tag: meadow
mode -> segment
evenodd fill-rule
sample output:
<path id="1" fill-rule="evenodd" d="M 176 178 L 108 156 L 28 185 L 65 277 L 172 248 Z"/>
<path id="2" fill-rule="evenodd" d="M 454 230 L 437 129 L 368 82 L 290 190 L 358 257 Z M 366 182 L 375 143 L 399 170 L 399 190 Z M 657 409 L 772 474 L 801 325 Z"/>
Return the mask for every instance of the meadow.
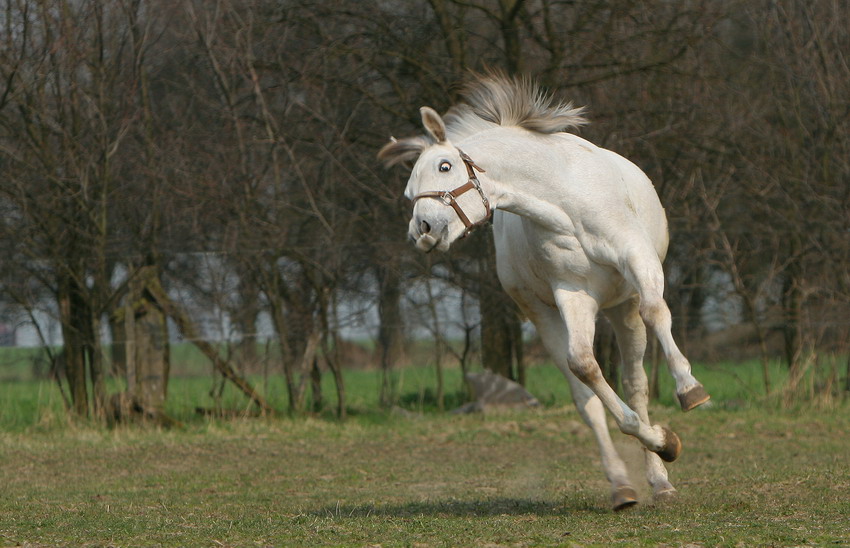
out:
<path id="1" fill-rule="evenodd" d="M 328 414 L 300 417 L 218 419 L 195 414 L 194 407 L 212 405 L 210 378 L 178 377 L 172 380 L 169 410 L 183 425 L 169 430 L 125 425 L 111 428 L 67 419 L 55 386 L 47 381 L 7 378 L 0 383 L 0 545 L 221 546 L 271 545 L 276 546 L 753 546 L 850 545 L 850 406 L 837 400 L 828 406 L 803 403 L 788 407 L 762 395 L 757 364 L 695 365 L 696 372 L 713 394 L 713 405 L 684 414 L 674 407 L 666 382 L 663 397 L 651 407 L 652 419 L 675 429 L 684 441 L 684 453 L 668 470 L 681 495 L 675 503 L 655 506 L 642 479 L 641 448 L 621 434 L 613 434 L 621 453 L 635 463 L 631 474 L 642 503 L 626 512 L 612 513 L 595 442 L 569 401 L 567 385 L 550 365 L 529 368 L 528 387 L 544 404 L 539 408 L 470 415 L 438 413 L 433 406 L 433 370 L 413 367 L 397 372 L 401 406 L 388 411 L 377 408 L 378 373 L 372 370 L 347 372 L 350 418 L 342 423 Z M 286 396 L 279 378 L 253 379 L 281 409 Z M 238 410 L 246 402 L 226 389 L 219 402 Z M 459 387 L 459 371 L 448 369 L 447 386 Z"/>

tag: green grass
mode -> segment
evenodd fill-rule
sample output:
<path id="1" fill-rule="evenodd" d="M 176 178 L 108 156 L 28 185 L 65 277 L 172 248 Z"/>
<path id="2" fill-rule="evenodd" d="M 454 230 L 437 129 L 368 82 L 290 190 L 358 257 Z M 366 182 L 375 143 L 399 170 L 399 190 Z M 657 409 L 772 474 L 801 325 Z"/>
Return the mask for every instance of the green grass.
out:
<path id="1" fill-rule="evenodd" d="M 32 380 L 36 367 L 33 362 L 38 362 L 45 372 L 48 369 L 46 353 L 41 348 L 19 347 L 2 347 L 0 350 L 0 382 L 15 380 Z"/>
<path id="2" fill-rule="evenodd" d="M 62 399 L 55 381 L 34 379 L 24 371 L 27 360 L 16 348 L 13 361 L 6 352 L 0 352 L 0 431 L 16 432 L 35 428 L 49 428 L 52 421 L 63 427 L 66 422 Z M 189 345 L 177 345 L 173 358 L 176 365 L 169 384 L 168 413 L 182 423 L 202 420 L 195 412 L 196 408 L 221 408 L 233 411 L 249 411 L 251 406 L 244 396 L 227 382 L 218 399 L 212 396 L 221 381 L 213 378 L 211 366 Z M 779 362 L 772 363 L 770 374 L 774 388 L 772 397 L 765 396 L 760 363 L 751 361 L 740 363 L 694 364 L 694 372 L 711 393 L 713 405 L 731 409 L 744 409 L 754 406 L 776 407 L 788 374 Z M 436 375 L 433 367 L 408 367 L 394 371 L 392 375 L 400 407 L 416 412 L 432 413 L 437 411 L 435 397 Z M 346 402 L 350 414 L 381 419 L 385 414 L 379 407 L 380 374 L 377 370 L 346 370 L 345 374 Z M 526 388 L 546 407 L 561 406 L 571 401 L 569 386 L 559 371 L 551 365 L 538 365 L 527 368 Z M 280 373 L 266 376 L 252 375 L 249 380 L 275 409 L 286 411 L 288 402 L 285 382 Z M 445 407 L 451 409 L 463 403 L 461 372 L 457 367 L 447 367 L 444 372 Z M 676 408 L 673 380 L 664 368 L 660 373 L 660 392 L 656 405 Z M 332 376 L 326 373 L 323 377 L 323 391 L 328 417 L 335 404 L 336 394 Z M 113 392 L 123 389 L 121 381 L 111 378 L 108 391 Z"/>
<path id="3" fill-rule="evenodd" d="M 673 506 L 653 507 L 637 464 L 632 475 L 644 503 L 625 513 L 612 513 L 593 438 L 570 406 L 481 416 L 428 415 L 378 424 L 355 419 L 345 423 L 313 419 L 206 421 L 181 430 L 164 431 L 124 428 L 108 430 L 72 425 L 62 430 L 0 435 L 0 545 L 246 545 L 364 546 L 599 545 L 745 546 L 844 545 L 850 542 L 847 456 L 850 452 L 850 415 L 845 408 L 828 416 L 813 410 L 793 413 L 714 409 L 683 414 L 660 406 L 652 410 L 656 419 L 675 428 L 685 441 L 685 453 L 669 470 L 681 496 Z M 615 439 L 623 456 L 641 461 L 639 448 L 618 434 Z"/>
<path id="4" fill-rule="evenodd" d="M 685 452 L 668 470 L 681 495 L 675 504 L 656 507 L 642 478 L 642 455 L 637 443 L 614 431 L 615 444 L 628 462 L 642 504 L 624 513 L 612 513 L 594 438 L 571 405 L 566 382 L 553 366 L 529 368 L 527 388 L 545 404 L 540 409 L 465 416 L 437 413 L 433 401 L 435 378 L 433 368 L 408 368 L 395 372 L 400 404 L 413 413 L 397 413 L 378 409 L 379 372 L 346 371 L 350 420 L 334 421 L 330 411 L 314 417 L 219 420 L 195 414 L 195 406 L 246 409 L 246 400 L 228 385 L 217 403 L 210 395 L 211 378 L 178 376 L 171 381 L 168 411 L 184 425 L 168 430 L 125 425 L 111 428 L 68 420 L 54 383 L 24 379 L 0 381 L 0 545 L 330 546 L 575 546 L 643 545 L 749 546 L 850 545 L 850 467 L 850 404 L 836 400 L 827 409 L 811 404 L 782 409 L 777 397 L 765 398 L 758 363 L 695 365 L 695 373 L 713 394 L 713 406 L 684 414 L 673 406 L 672 383 L 662 371 L 661 399 L 650 410 L 654 421 L 671 426 L 682 438 Z M 286 409 L 285 387 L 280 376 L 251 378 L 277 409 Z M 445 371 L 448 396 L 460 389 L 460 371 L 451 367 Z M 777 364 L 771 374 L 777 387 L 784 381 L 783 369 Z M 324 377 L 326 399 L 334 401 L 332 378 Z"/>

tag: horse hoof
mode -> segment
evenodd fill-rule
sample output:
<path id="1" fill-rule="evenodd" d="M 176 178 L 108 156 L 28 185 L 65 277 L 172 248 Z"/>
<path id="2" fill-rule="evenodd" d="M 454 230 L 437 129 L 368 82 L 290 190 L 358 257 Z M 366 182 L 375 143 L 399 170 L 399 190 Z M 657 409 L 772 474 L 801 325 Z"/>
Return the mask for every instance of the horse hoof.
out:
<path id="1" fill-rule="evenodd" d="M 656 506 L 663 506 L 671 504 L 676 502 L 678 498 L 678 493 L 676 489 L 672 487 L 664 489 L 654 493 L 653 497 L 653 501 Z"/>
<path id="2" fill-rule="evenodd" d="M 677 395 L 683 411 L 689 411 L 700 405 L 706 403 L 710 398 L 710 396 L 701 384 L 696 384 L 685 392 Z"/>
<path id="3" fill-rule="evenodd" d="M 666 427 L 662 427 L 664 435 L 664 446 L 656 452 L 663 461 L 672 462 L 676 460 L 682 451 L 682 444 L 680 438 L 673 431 Z"/>
<path id="4" fill-rule="evenodd" d="M 637 504 L 637 494 L 633 488 L 629 486 L 621 486 L 612 493 L 612 503 L 614 511 L 621 511 L 631 507 Z"/>

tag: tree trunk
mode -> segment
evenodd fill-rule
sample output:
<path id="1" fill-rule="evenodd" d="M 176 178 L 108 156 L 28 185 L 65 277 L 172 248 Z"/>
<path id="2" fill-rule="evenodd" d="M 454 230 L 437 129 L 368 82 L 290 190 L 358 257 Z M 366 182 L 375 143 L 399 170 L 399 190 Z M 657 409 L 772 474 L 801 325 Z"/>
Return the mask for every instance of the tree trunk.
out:
<path id="1" fill-rule="evenodd" d="M 512 339 L 514 342 L 512 349 L 514 363 L 516 367 L 516 372 L 517 382 L 524 387 L 526 383 L 526 364 L 524 358 L 524 344 L 522 328 L 522 319 L 512 301 L 513 315 L 514 319 L 511 325 L 512 331 Z"/>
<path id="2" fill-rule="evenodd" d="M 236 350 L 237 361 L 242 371 L 255 371 L 258 363 L 256 323 L 260 310 L 259 299 L 259 290 L 257 286 L 244 272 L 240 279 L 239 290 L 239 308 L 231 312 L 236 327 L 240 333 L 240 337 Z"/>
<path id="3" fill-rule="evenodd" d="M 674 319 L 674 325 L 676 329 L 675 337 L 683 354 L 689 355 L 688 341 L 697 339 L 701 336 L 702 322 L 702 311 L 706 295 L 704 290 L 702 269 L 698 266 L 694 266 L 686 271 L 684 279 L 680 282 L 680 288 L 675 297 L 675 304 L 680 316 L 679 320 Z"/>
<path id="4" fill-rule="evenodd" d="M 458 14 L 451 12 L 445 0 L 429 0 L 429 2 L 442 32 L 443 36 L 452 66 L 452 69 L 455 74 L 461 74 L 466 67 L 465 58 L 465 36 L 467 35 L 462 26 L 458 26 Z"/>
<path id="5" fill-rule="evenodd" d="M 288 407 L 291 413 L 300 413 L 305 411 L 306 393 L 310 371 L 321 337 L 321 329 L 314 315 L 314 291 L 306 274 L 302 271 L 296 281 L 293 292 L 282 290 L 291 282 L 279 277 L 274 281 L 274 292 L 269 296 L 272 318 L 281 349 L 284 375 L 287 383 Z"/>
<path id="6" fill-rule="evenodd" d="M 313 412 L 317 413 L 321 412 L 324 406 L 321 383 L 321 370 L 319 366 L 318 360 L 314 357 L 312 366 L 310 372 L 311 385 L 312 405 Z"/>
<path id="7" fill-rule="evenodd" d="M 594 342 L 594 353 L 602 371 L 604 377 L 608 383 L 618 394 L 623 394 L 620 389 L 621 383 L 621 373 L 617 347 L 613 329 L 608 321 L 600 318 L 596 324 L 596 332 Z"/>
<path id="8" fill-rule="evenodd" d="M 62 275 L 59 282 L 58 298 L 61 330 L 64 344 L 65 375 L 69 385 L 69 391 L 71 395 L 71 408 L 76 415 L 86 417 L 89 413 L 87 375 L 86 344 L 84 339 L 85 325 L 89 320 L 90 316 L 83 294 L 83 289 L 72 275 Z"/>
<path id="9" fill-rule="evenodd" d="M 139 269 L 129 284 L 124 319 L 124 330 L 126 337 L 124 354 L 127 358 L 127 374 L 128 392 L 134 403 L 147 413 L 161 414 L 165 406 L 170 369 L 170 351 L 166 315 L 152 296 L 162 291 L 157 266 L 145 266 Z"/>
<path id="10" fill-rule="evenodd" d="M 509 306 L 503 295 L 500 295 L 498 290 L 490 289 L 483 289 L 480 301 L 482 362 L 483 367 L 506 378 L 516 381 L 517 376 L 514 370 L 513 333 L 511 327 Z"/>
<path id="11" fill-rule="evenodd" d="M 92 393 L 93 413 L 95 417 L 104 417 L 106 406 L 106 389 L 103 356 L 100 345 L 100 340 L 99 336 L 101 323 L 98 317 L 90 312 L 88 315 L 89 320 L 86 324 L 86 331 L 85 336 L 86 340 L 85 347 L 89 369 L 89 373 L 92 389 Z"/>
<path id="12" fill-rule="evenodd" d="M 659 376 L 660 363 L 661 359 L 660 345 L 658 339 L 653 336 L 648 342 L 648 347 L 650 355 L 650 361 L 649 390 L 649 400 L 656 401 L 659 397 L 660 393 Z"/>
<path id="13" fill-rule="evenodd" d="M 442 328 L 436 304 L 436 297 L 433 292 L 432 284 L 430 278 L 426 280 L 426 287 L 428 298 L 428 308 L 434 336 L 434 355 L 436 379 L 436 401 L 438 410 L 444 411 L 444 376 L 442 359 L 445 353 Z"/>
<path id="14" fill-rule="evenodd" d="M 394 404 L 397 397 L 395 384 L 392 378 L 392 372 L 404 358 L 404 325 L 401 308 L 401 279 L 398 271 L 392 266 L 384 266 L 378 270 L 379 294 L 379 317 L 380 321 L 378 341 L 382 377 L 380 397 L 381 406 L 388 407 Z"/>
<path id="15" fill-rule="evenodd" d="M 111 360 L 111 376 L 127 379 L 127 337 L 125 327 L 125 306 L 114 311 L 109 318 L 109 329 L 111 336 L 112 342 L 110 350 Z"/>
<path id="16" fill-rule="evenodd" d="M 800 366 L 802 351 L 802 331 L 801 322 L 803 299 L 800 276 L 800 266 L 798 262 L 792 260 L 787 269 L 783 284 L 783 297 L 782 301 L 784 322 L 783 330 L 786 364 L 793 374 Z"/>
<path id="17" fill-rule="evenodd" d="M 290 361 L 289 365 L 291 371 L 287 378 L 292 381 L 289 385 L 290 411 L 300 413 L 304 411 L 306 406 L 305 403 L 306 398 L 305 394 L 309 376 L 311 379 L 311 383 L 315 383 L 315 379 L 312 375 L 311 368 L 316 366 L 316 357 L 318 348 L 321 338 L 321 333 L 314 329 L 307 337 L 302 352 L 297 361 Z M 321 386 L 312 385 L 321 391 Z"/>
<path id="18" fill-rule="evenodd" d="M 523 6 L 525 0 L 500 0 L 500 23 L 507 68 L 509 73 L 514 74 L 521 73 L 523 57 L 522 52 L 522 42 L 520 38 L 520 21 L 518 15 Z"/>
<path id="19" fill-rule="evenodd" d="M 329 368 L 333 374 L 337 395 L 337 417 L 342 420 L 346 419 L 346 396 L 344 380 L 342 374 L 340 362 L 339 345 L 339 339 L 336 332 L 330 333 L 326 331 L 323 338 L 322 345 L 324 355 Z M 331 339 L 332 343 L 328 340 Z"/>
<path id="20" fill-rule="evenodd" d="M 845 390 L 850 393 L 850 354 L 847 354 L 846 364 L 845 371 Z"/>
<path id="21" fill-rule="evenodd" d="M 337 417 L 343 421 L 346 417 L 346 396 L 344 380 L 341 369 L 340 356 L 340 341 L 337 329 L 337 297 L 335 292 L 326 291 L 323 295 L 322 316 L 322 347 L 326 362 L 334 377 L 337 395 Z M 329 320 L 329 316 L 334 318 L 333 325 Z M 330 301 L 326 298 L 330 292 Z"/>
<path id="22" fill-rule="evenodd" d="M 491 253 L 487 254 L 481 261 L 483 266 L 480 277 L 479 303 L 481 322 L 481 350 L 483 367 L 513 381 L 521 382 L 523 344 L 520 318 L 516 306 L 510 298 L 502 289 L 496 272 L 494 244 L 491 231 L 487 231 L 487 239 Z"/>

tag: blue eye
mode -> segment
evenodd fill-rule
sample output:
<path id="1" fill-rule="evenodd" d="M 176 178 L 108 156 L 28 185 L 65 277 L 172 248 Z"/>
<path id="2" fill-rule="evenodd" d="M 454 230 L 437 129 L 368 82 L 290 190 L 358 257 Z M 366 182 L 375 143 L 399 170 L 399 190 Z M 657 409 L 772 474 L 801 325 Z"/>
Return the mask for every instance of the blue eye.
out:
<path id="1" fill-rule="evenodd" d="M 439 166 L 439 171 L 443 173 L 449 172 L 450 171 L 452 167 L 451 163 L 447 161 L 443 161 Z"/>

